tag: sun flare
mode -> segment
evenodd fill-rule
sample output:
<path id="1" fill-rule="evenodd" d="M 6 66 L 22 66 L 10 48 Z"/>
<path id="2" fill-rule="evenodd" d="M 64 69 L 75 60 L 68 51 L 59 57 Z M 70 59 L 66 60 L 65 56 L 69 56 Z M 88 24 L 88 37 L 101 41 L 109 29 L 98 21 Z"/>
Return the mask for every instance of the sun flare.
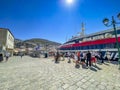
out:
<path id="1" fill-rule="evenodd" d="M 66 0 L 66 3 L 69 4 L 73 4 L 74 2 L 74 0 Z"/>

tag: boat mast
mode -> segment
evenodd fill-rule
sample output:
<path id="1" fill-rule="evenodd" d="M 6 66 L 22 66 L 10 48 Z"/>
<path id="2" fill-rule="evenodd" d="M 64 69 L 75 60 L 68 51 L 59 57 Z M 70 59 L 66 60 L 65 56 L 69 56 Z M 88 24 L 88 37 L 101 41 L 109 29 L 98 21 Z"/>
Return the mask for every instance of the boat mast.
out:
<path id="1" fill-rule="evenodd" d="M 84 23 L 82 22 L 81 26 L 82 26 L 81 30 L 82 28 L 81 36 L 84 36 L 85 35 L 84 31 L 85 31 Z"/>

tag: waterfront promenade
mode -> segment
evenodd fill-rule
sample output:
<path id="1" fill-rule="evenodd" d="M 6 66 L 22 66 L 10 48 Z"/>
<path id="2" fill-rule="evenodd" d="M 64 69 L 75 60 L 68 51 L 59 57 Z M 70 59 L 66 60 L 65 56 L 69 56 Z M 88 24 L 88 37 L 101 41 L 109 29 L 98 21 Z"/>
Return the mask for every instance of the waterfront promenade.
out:
<path id="1" fill-rule="evenodd" d="M 112 64 L 105 62 L 105 64 L 98 63 L 97 66 L 98 67 L 92 66 L 92 68 L 90 69 L 81 68 L 83 67 L 81 65 L 80 68 L 75 68 L 75 63 L 67 63 L 67 60 L 63 61 L 60 61 L 60 63 L 54 63 L 54 58 L 33 58 L 28 56 L 24 56 L 21 60 L 21 57 L 19 56 L 13 56 L 15 57 L 11 57 L 8 62 L 3 61 L 3 62 L 0 63 L 0 90 L 120 90 L 120 70 L 118 70 L 118 64 L 117 66 L 116 62 L 112 62 Z"/>

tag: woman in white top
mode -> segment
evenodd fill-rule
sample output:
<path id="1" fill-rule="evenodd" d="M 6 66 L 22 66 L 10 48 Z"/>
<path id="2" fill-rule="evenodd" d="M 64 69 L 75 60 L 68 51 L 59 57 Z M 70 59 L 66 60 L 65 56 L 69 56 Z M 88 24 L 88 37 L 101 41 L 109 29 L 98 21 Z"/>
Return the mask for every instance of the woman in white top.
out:
<path id="1" fill-rule="evenodd" d="M 111 59 L 111 54 L 108 50 L 106 53 L 106 54 L 108 61 L 109 63 Z"/>
<path id="2" fill-rule="evenodd" d="M 76 68 L 79 68 L 80 67 L 79 64 L 77 53 L 77 51 L 74 55 L 75 65 Z"/>

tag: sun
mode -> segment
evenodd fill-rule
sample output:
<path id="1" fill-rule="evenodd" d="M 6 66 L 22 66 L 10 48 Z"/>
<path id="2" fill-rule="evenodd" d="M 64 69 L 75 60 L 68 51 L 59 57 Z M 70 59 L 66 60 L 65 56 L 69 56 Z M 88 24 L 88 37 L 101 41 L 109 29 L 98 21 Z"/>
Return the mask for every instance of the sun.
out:
<path id="1" fill-rule="evenodd" d="M 74 2 L 74 0 L 66 0 L 66 3 L 69 4 L 73 4 Z"/>

